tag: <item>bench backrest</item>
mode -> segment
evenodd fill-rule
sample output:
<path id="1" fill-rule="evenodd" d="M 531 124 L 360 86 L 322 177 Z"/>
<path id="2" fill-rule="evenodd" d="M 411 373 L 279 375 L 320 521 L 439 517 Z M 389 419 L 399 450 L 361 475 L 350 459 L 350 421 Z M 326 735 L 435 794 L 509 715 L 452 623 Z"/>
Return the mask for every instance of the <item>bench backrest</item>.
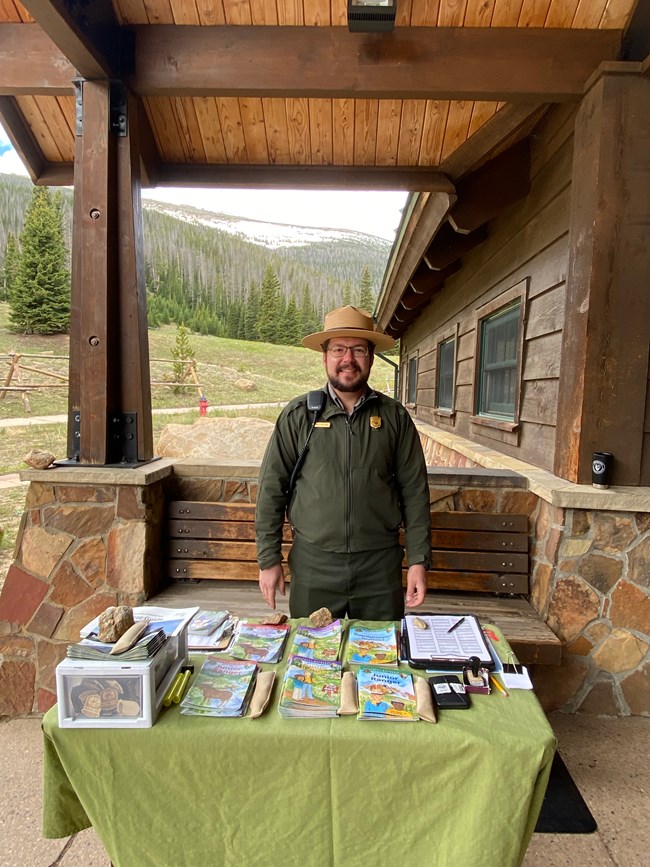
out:
<path id="1" fill-rule="evenodd" d="M 528 578 L 528 520 L 525 515 L 495 514 L 468 512 L 432 512 L 432 553 L 431 568 L 427 576 L 429 589 L 510 594 L 527 594 L 529 589 Z M 168 577 L 177 579 L 258 580 L 258 570 L 256 562 L 254 526 L 255 504 L 190 501 L 171 501 L 168 506 L 167 530 L 168 542 Z M 289 526 L 285 524 L 283 536 L 285 543 L 284 553 L 286 558 L 291 538 Z"/>

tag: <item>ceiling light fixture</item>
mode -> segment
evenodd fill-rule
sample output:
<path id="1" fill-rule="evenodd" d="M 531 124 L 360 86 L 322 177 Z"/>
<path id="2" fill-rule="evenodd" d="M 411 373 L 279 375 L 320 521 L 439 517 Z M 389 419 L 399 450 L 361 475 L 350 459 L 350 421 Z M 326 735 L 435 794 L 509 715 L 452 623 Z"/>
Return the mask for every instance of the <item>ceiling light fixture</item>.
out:
<path id="1" fill-rule="evenodd" d="M 348 0 L 348 28 L 350 32 L 384 32 L 393 30 L 395 21 L 397 0 Z"/>

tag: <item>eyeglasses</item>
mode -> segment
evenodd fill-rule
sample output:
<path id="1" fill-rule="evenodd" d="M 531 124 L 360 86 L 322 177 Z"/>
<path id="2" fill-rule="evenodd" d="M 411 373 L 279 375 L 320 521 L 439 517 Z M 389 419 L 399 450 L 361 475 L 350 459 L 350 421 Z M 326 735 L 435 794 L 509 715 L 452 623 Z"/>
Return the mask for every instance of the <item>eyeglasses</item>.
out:
<path id="1" fill-rule="evenodd" d="M 339 345 L 335 345 L 331 347 L 328 347 L 326 351 L 333 357 L 337 359 L 343 358 L 348 352 L 351 352 L 354 358 L 363 358 L 367 357 L 369 353 L 369 349 L 367 346 L 357 345 L 351 347 Z"/>

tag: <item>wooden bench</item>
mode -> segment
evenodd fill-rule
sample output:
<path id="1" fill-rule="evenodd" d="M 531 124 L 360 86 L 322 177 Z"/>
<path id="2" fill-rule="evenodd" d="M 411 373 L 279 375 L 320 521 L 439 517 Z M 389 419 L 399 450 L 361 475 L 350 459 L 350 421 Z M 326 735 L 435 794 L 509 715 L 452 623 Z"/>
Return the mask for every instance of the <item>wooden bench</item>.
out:
<path id="1" fill-rule="evenodd" d="M 495 514 L 468 512 L 432 512 L 432 551 L 431 568 L 427 575 L 428 593 L 422 611 L 451 613 L 470 611 L 486 622 L 493 622 L 502 629 L 518 658 L 525 664 L 559 664 L 561 656 L 561 643 L 528 602 L 529 583 L 528 520 L 525 515 Z M 168 548 L 168 577 L 177 580 L 258 581 L 258 570 L 256 559 L 254 525 L 255 505 L 246 503 L 218 503 L 187 501 L 173 501 L 168 504 L 167 526 Z M 291 534 L 286 523 L 283 534 L 285 559 L 290 546 Z"/>

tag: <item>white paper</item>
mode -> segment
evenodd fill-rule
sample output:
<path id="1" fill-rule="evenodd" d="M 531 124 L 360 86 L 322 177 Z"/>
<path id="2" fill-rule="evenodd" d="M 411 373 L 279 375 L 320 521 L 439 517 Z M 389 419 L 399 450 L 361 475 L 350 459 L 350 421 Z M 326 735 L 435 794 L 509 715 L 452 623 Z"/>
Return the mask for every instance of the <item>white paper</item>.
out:
<path id="1" fill-rule="evenodd" d="M 506 688 L 511 689 L 523 689 L 532 690 L 533 686 L 526 667 L 518 665 L 519 674 L 502 672 L 500 675 Z"/>
<path id="2" fill-rule="evenodd" d="M 483 664 L 490 663 L 489 648 L 475 616 L 449 615 L 418 615 L 418 619 L 426 622 L 426 629 L 418 629 L 415 625 L 413 616 L 406 616 L 407 632 L 411 659 L 439 661 L 446 660 L 465 662 L 471 656 L 478 656 Z M 460 623 L 453 630 L 449 631 L 455 623 Z"/>

